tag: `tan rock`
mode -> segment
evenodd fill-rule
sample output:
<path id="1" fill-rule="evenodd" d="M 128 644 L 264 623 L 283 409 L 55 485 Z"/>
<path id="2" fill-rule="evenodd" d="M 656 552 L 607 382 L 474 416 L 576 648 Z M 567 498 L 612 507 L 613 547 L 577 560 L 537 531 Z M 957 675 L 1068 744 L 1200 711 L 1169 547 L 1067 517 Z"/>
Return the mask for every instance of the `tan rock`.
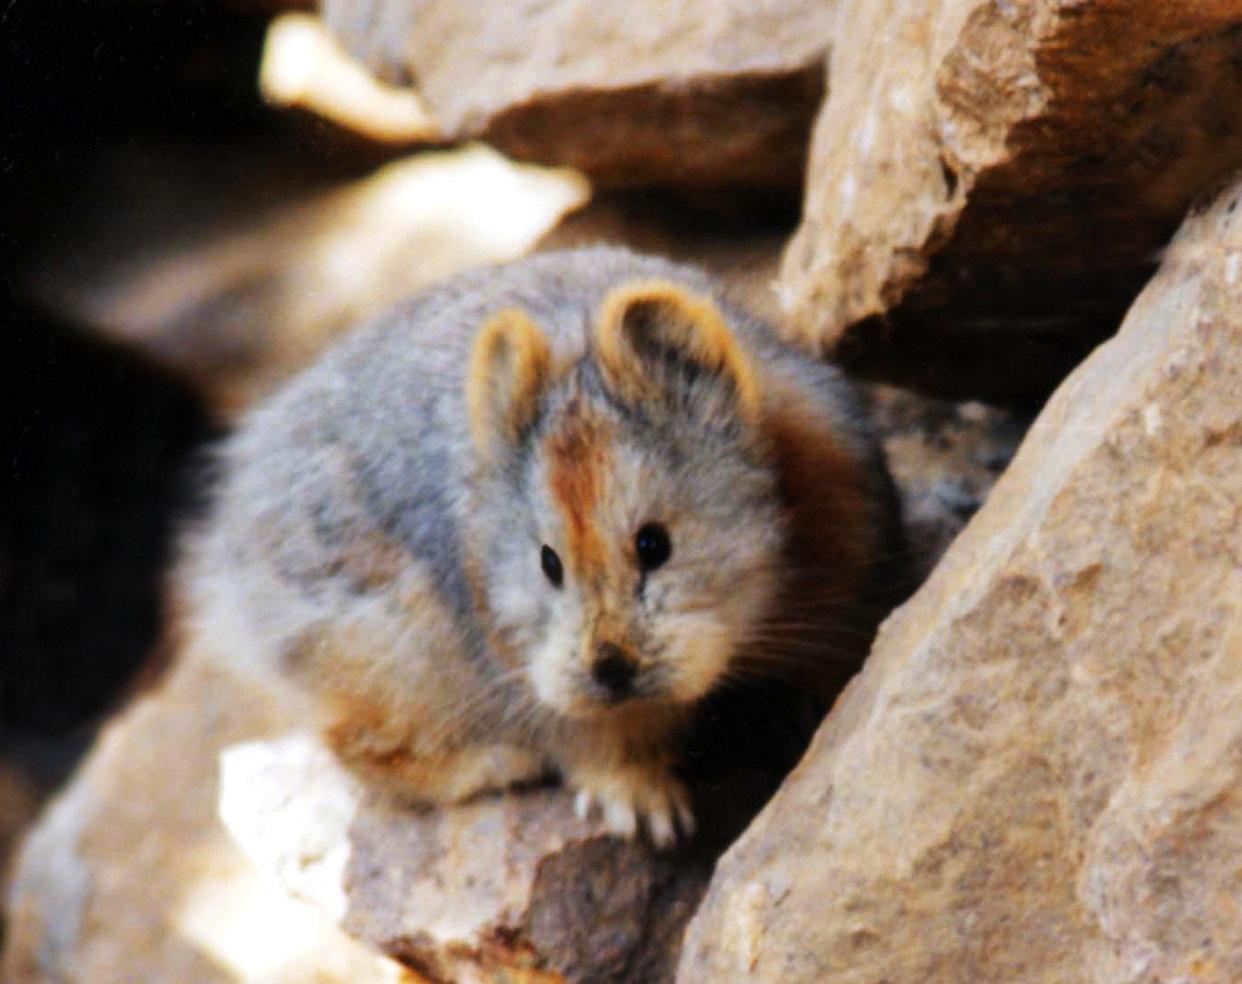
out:
<path id="1" fill-rule="evenodd" d="M 198 169 L 170 154 L 153 176 L 140 167 L 115 188 L 71 246 L 36 266 L 27 280 L 49 308 L 143 354 L 194 383 L 217 411 L 231 413 L 297 369 L 338 333 L 436 281 L 468 267 L 519 258 L 565 214 L 585 203 L 591 192 L 577 172 L 515 164 L 484 146 L 473 147 L 421 154 L 390 164 L 363 180 L 328 188 L 287 178 L 285 191 L 270 189 L 271 162 L 226 161 L 218 165 L 230 183 L 215 196 L 207 195 Z M 266 194 L 255 197 L 250 187 L 255 180 Z"/>
<path id="2" fill-rule="evenodd" d="M 1242 99 L 1242 3 L 1232 0 L 1173 5 L 1131 0 L 1000 2 L 987 0 L 841 0 L 831 63 L 830 94 L 815 125 L 803 225 L 783 258 L 783 298 L 795 338 L 833 351 L 855 368 L 951 394 L 1010 400 L 1042 398 L 1095 343 L 1113 332 L 1193 198 L 1215 188 L 1242 160 L 1242 128 L 1234 109 Z"/>
<path id="3" fill-rule="evenodd" d="M 533 0 L 482 7 L 462 0 L 381 0 L 363 5 L 345 0 L 322 0 L 320 7 L 325 21 L 356 57 L 387 81 L 414 81 L 448 138 L 480 137 L 518 158 L 575 166 L 606 185 L 796 185 L 801 179 L 810 123 L 823 91 L 824 59 L 835 5 L 821 0 L 695 0 L 679 3 L 600 3 L 593 0 Z"/>
<path id="4" fill-rule="evenodd" d="M 193 658 L 179 667 L 157 693 L 141 698 L 107 728 L 79 773 L 55 800 L 29 836 L 15 860 L 7 902 L 7 928 L 0 977 L 7 984 L 167 984 L 221 984 L 225 982 L 389 984 L 417 980 L 399 966 L 352 941 L 314 907 L 291 899 L 274 881 L 259 874 L 233 844 L 216 818 L 218 753 L 223 745 L 290 728 L 281 710 L 245 682 Z"/>
<path id="5" fill-rule="evenodd" d="M 1037 420 L 1009 470 L 920 592 L 885 624 L 870 659 L 781 791 L 719 865 L 708 895 L 689 930 L 678 981 L 765 981 L 870 984 L 881 981 L 1132 984 L 1179 981 L 1230 984 L 1242 980 L 1242 808 L 1242 477 L 1242 211 L 1239 185 L 1202 216 L 1189 220 L 1120 331 L 1065 382 Z"/>
<path id="6" fill-rule="evenodd" d="M 435 981 L 566 982 L 670 980 L 682 932 L 706 884 L 711 862 L 705 857 L 657 856 L 647 848 L 601 836 L 597 825 L 576 818 L 569 794 L 555 788 L 489 797 L 446 810 L 419 811 L 378 802 L 313 739 L 295 734 L 272 741 L 243 743 L 224 752 L 220 815 L 248 856 L 296 896 L 312 902 L 353 934 Z"/>

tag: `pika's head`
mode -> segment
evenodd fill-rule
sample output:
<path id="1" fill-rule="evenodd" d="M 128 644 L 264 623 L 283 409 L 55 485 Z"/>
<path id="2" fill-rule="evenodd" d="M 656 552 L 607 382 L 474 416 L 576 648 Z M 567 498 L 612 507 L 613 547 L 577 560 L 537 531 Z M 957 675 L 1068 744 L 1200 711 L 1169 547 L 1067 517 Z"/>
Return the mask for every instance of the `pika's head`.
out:
<path id="1" fill-rule="evenodd" d="M 761 426 L 762 403 L 755 368 L 714 303 L 670 282 L 627 283 L 607 294 L 590 327 L 590 350 L 573 364 L 557 366 L 546 335 L 525 313 L 509 309 L 494 316 L 478 335 L 468 375 L 467 396 L 479 467 L 475 487 L 477 576 L 503 650 L 513 655 L 540 702 L 567 717 L 590 718 L 657 704 L 692 704 L 728 675 L 732 658 L 762 623 L 776 589 L 784 530 L 776 476 Z"/>

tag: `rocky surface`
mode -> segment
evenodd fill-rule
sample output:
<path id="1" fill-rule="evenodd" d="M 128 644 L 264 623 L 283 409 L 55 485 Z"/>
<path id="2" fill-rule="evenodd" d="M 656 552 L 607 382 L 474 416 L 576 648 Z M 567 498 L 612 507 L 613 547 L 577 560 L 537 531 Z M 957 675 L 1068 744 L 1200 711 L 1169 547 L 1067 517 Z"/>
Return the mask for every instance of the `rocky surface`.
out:
<path id="1" fill-rule="evenodd" d="M 103 189 L 76 227 L 72 245 L 31 264 L 24 281 L 46 306 L 65 318 L 135 350 L 193 383 L 216 411 L 231 413 L 298 368 L 337 333 L 439 279 L 469 266 L 514 259 L 529 250 L 565 213 L 584 204 L 591 192 L 577 172 L 514 164 L 484 146 L 416 155 L 388 165 L 364 179 L 338 184 L 284 166 L 244 145 L 234 158 L 222 152 L 214 181 L 201 175 L 198 164 L 172 151 L 117 157 L 91 188 Z"/>
<path id="2" fill-rule="evenodd" d="M 658 856 L 644 846 L 601 836 L 595 826 L 574 816 L 570 796 L 557 788 L 483 799 L 450 810 L 422 812 L 375 801 L 313 739 L 295 736 L 269 742 L 252 742 L 226 750 L 223 758 L 221 813 L 228 828 L 258 867 L 271 872 L 293 893 L 315 903 L 349 931 L 433 981 L 526 980 L 542 982 L 670 980 L 681 933 L 705 887 L 711 868 L 708 857 Z"/>
<path id="3" fill-rule="evenodd" d="M 1235 314 L 1242 303 L 1242 191 L 1241 184 L 1185 226 L 1116 336 L 1061 385 L 1032 428 L 1012 465 L 920 592 L 885 624 L 870 659 L 781 791 L 718 866 L 709 894 L 688 931 L 679 982 L 768 981 L 850 984 L 877 981 L 1003 981 L 1015 984 L 1194 982 L 1225 984 L 1242 979 L 1242 922 L 1239 918 L 1242 760 L 1242 343 Z"/>
<path id="4" fill-rule="evenodd" d="M 268 28 L 259 75 L 260 89 L 267 103 L 288 110 L 302 111 L 319 117 L 380 146 L 399 146 L 440 141 L 440 128 L 418 94 L 410 88 L 383 83 L 344 51 L 319 18 L 303 13 L 289 13 L 276 18 Z"/>
<path id="5" fill-rule="evenodd" d="M 350 51 L 387 82 L 413 82 L 433 112 L 445 138 L 480 137 L 518 158 L 577 167 L 605 185 L 797 185 L 801 178 L 810 124 L 823 92 L 824 63 L 835 5 L 819 0 L 693 0 L 681 3 L 606 4 L 587 0 L 530 0 L 491 7 L 483 17 L 478 6 L 458 0 L 377 0 L 363 5 L 345 0 L 321 0 L 322 17 Z"/>
<path id="6" fill-rule="evenodd" d="M 783 259 L 782 300 L 797 339 L 835 353 L 857 369 L 952 395 L 1018 402 L 1041 399 L 1094 344 L 1113 332 L 1191 202 L 1242 163 L 1242 123 L 1233 109 L 1242 99 L 1242 3 L 1232 0 L 1155 7 L 1141 0 L 1007 3 L 984 0 L 841 0 L 833 49 L 829 95 L 815 125 L 803 224 Z"/>

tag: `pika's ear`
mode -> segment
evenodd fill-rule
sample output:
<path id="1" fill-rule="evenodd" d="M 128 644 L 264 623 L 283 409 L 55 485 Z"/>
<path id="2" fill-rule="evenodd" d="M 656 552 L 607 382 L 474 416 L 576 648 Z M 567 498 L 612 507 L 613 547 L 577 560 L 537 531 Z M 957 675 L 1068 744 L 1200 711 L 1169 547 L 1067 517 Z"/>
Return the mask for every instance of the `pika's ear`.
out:
<path id="1" fill-rule="evenodd" d="M 760 393 L 750 361 L 733 336 L 714 302 L 668 280 L 636 281 L 617 287 L 604 298 L 596 333 L 596 355 L 606 383 L 620 398 L 635 402 L 674 395 L 674 387 L 693 387 L 701 376 L 731 389 L 735 409 L 744 423 L 755 424 L 760 414 Z"/>
<path id="2" fill-rule="evenodd" d="M 471 434 L 480 455 L 491 458 L 499 442 L 515 443 L 535 419 L 541 398 L 550 378 L 551 356 L 547 338 L 523 311 L 506 308 L 486 321 L 476 337 L 469 365 L 466 391 Z"/>

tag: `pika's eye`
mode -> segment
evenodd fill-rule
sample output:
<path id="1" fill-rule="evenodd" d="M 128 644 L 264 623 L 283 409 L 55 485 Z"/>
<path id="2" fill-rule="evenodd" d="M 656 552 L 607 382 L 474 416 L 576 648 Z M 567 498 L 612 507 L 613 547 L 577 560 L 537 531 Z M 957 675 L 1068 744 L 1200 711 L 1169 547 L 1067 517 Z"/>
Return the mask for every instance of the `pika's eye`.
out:
<path id="1" fill-rule="evenodd" d="M 555 551 L 545 544 L 541 549 L 541 565 L 544 573 L 552 585 L 559 588 L 563 582 L 563 569 L 561 560 Z"/>
<path id="2" fill-rule="evenodd" d="M 671 542 L 667 529 L 662 525 L 649 523 L 640 528 L 635 539 L 635 544 L 639 562 L 644 571 L 651 571 L 666 563 L 671 553 Z"/>

